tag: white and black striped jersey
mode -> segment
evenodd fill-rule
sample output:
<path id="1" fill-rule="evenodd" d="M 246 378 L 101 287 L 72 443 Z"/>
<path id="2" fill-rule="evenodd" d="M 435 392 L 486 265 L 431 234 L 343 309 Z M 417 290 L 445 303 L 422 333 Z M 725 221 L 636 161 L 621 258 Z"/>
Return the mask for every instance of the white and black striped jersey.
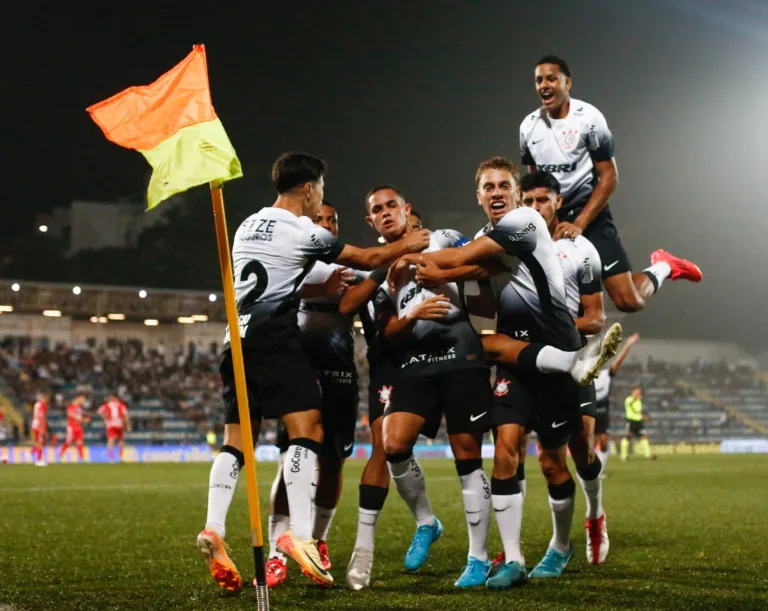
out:
<path id="1" fill-rule="evenodd" d="M 354 339 L 352 333 L 353 317 L 340 314 L 339 309 L 340 295 L 303 299 L 300 303 L 297 321 L 302 334 L 302 342 L 310 360 L 316 368 L 323 368 L 338 371 L 355 371 L 354 350 Z M 304 285 L 315 285 L 325 283 L 332 273 L 342 266 L 332 263 L 317 262 L 304 280 Z M 368 272 L 349 269 L 355 275 L 354 283 L 358 283 L 368 276 Z"/>
<path id="2" fill-rule="evenodd" d="M 563 270 L 557 250 L 542 216 L 532 208 L 522 207 L 508 212 L 494 227 L 489 224 L 477 233 L 476 238 L 485 235 L 500 245 L 506 253 L 502 260 L 510 272 L 492 278 L 491 283 L 498 300 L 498 315 L 497 330 L 515 339 L 545 343 L 566 350 L 578 350 L 581 345 L 580 337 L 568 309 Z"/>
<path id="3" fill-rule="evenodd" d="M 478 367 L 487 367 L 480 338 L 470 323 L 465 301 L 463 283 L 454 282 L 427 288 L 417 283 L 413 266 L 400 282 L 394 291 L 388 290 L 389 300 L 398 317 L 402 318 L 417 305 L 436 295 L 444 295 L 450 302 L 450 310 L 445 318 L 438 320 L 417 320 L 413 327 L 410 340 L 403 348 L 396 351 L 403 375 L 430 375 Z M 432 233 L 429 246 L 424 252 L 432 252 L 465 244 L 468 240 L 461 233 L 451 230 L 439 230 Z"/>
<path id="4" fill-rule="evenodd" d="M 566 238 L 555 241 L 555 246 L 562 265 L 566 294 L 566 301 L 569 312 L 574 319 L 581 315 L 581 297 L 601 292 L 601 264 L 599 255 L 596 249 L 588 239 L 580 235 L 574 239 Z"/>
<path id="5" fill-rule="evenodd" d="M 284 208 L 266 207 L 244 220 L 235 234 L 232 250 L 235 293 L 238 308 L 240 332 L 244 344 L 254 344 L 275 329 L 295 328 L 300 299 L 299 290 L 305 278 L 317 261 L 333 262 L 343 250 L 344 244 L 325 229 L 316 225 L 307 217 L 298 217 Z M 226 330 L 224 344 L 229 344 L 229 330 Z"/>
<path id="6" fill-rule="evenodd" d="M 587 202 L 598 181 L 594 163 L 611 159 L 614 154 L 614 140 L 603 114 L 591 104 L 571 98 L 569 113 L 563 120 L 549 117 L 545 109 L 541 108 L 526 116 L 520 127 L 520 152 L 523 164 L 534 165 L 539 169 L 552 173 L 559 180 L 564 201 L 558 215 L 562 220 L 572 219 Z"/>

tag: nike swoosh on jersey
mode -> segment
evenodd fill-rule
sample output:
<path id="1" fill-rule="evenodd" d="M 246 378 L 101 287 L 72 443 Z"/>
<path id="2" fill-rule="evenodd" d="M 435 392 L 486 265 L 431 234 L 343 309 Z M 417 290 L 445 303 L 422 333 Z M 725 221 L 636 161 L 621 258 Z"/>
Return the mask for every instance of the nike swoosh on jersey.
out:
<path id="1" fill-rule="evenodd" d="M 563 421 L 559 423 L 552 423 L 552 425 L 551 425 L 553 429 L 558 428 L 563 425 L 567 423 L 569 421 Z"/>
<path id="2" fill-rule="evenodd" d="M 532 146 L 542 141 L 542 139 L 538 139 L 540 140 L 534 141 L 531 142 L 531 146 Z"/>
<path id="3" fill-rule="evenodd" d="M 615 261 L 609 265 L 604 265 L 603 269 L 605 270 L 603 271 L 608 271 L 614 267 L 620 261 L 616 260 L 618 261 Z"/>
<path id="4" fill-rule="evenodd" d="M 353 444 L 354 443 L 349 444 L 344 446 L 344 451 L 347 451 L 352 448 Z"/>
<path id="5" fill-rule="evenodd" d="M 473 422 L 477 421 L 478 419 L 487 414 L 487 411 L 475 416 L 473 415 L 470 416 L 470 421 Z"/>

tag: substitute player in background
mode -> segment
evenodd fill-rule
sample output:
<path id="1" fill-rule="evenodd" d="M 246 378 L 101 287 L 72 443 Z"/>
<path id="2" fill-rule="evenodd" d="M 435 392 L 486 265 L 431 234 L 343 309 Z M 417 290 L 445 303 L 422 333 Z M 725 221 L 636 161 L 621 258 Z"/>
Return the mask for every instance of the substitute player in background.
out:
<path id="1" fill-rule="evenodd" d="M 103 418 L 106 428 L 108 456 L 110 462 L 114 462 L 114 446 L 116 440 L 118 444 L 119 460 L 122 461 L 124 449 L 124 433 L 127 429 L 129 433 L 131 429 L 127 406 L 116 394 L 113 393 L 108 396 L 108 400 L 98 409 L 98 414 Z"/>
<path id="2" fill-rule="evenodd" d="M 290 529 L 277 540 L 278 549 L 301 565 L 303 573 L 322 585 L 332 585 L 333 577 L 323 568 L 313 533 L 314 480 L 323 439 L 321 412 L 322 398 L 315 370 L 305 354 L 297 321 L 301 285 L 317 261 L 332 262 L 361 269 L 375 269 L 408 252 L 419 252 L 429 244 L 428 232 L 416 232 L 401 242 L 376 248 L 362 249 L 341 243 L 333 234 L 313 223 L 323 201 L 326 166 L 321 159 L 301 153 L 285 153 L 272 166 L 272 181 L 278 196 L 273 204 L 248 217 L 236 231 L 232 251 L 234 280 L 254 439 L 258 439 L 261 418 L 278 419 L 288 432 L 289 445 L 283 471 L 290 516 Z M 215 581 L 224 588 L 234 592 L 242 587 L 242 579 L 228 552 L 224 539 L 226 518 L 244 460 L 234 376 L 234 369 L 227 328 L 220 366 L 225 407 L 224 444 L 211 466 L 206 526 L 198 535 L 197 544 Z"/>
<path id="3" fill-rule="evenodd" d="M 59 460 L 63 460 L 64 454 L 72 444 L 76 445 L 80 461 L 84 461 L 85 457 L 84 452 L 84 441 L 83 422 L 89 422 L 91 418 L 83 413 L 83 406 L 85 402 L 85 395 L 79 394 L 67 408 L 67 421 L 66 438 L 60 449 Z"/>
<path id="4" fill-rule="evenodd" d="M 50 398 L 50 393 L 46 392 L 41 392 L 33 408 L 33 416 L 31 429 L 33 436 L 34 446 L 31 453 L 32 458 L 36 466 L 47 466 L 43 456 L 43 452 L 48 429 L 47 422 L 47 417 L 48 405 Z"/>
<path id="5" fill-rule="evenodd" d="M 638 440 L 636 446 L 637 450 L 642 453 L 646 459 L 651 459 L 655 458 L 652 454 L 650 445 L 645 428 L 645 422 L 651 418 L 643 413 L 643 389 L 638 383 L 632 387 L 630 395 L 625 398 L 624 404 L 625 408 L 626 428 L 625 436 L 621 441 L 621 461 L 627 461 L 629 457 L 630 443 L 633 438 Z"/>
<path id="6" fill-rule="evenodd" d="M 298 314 L 298 322 L 305 352 L 316 371 L 322 393 L 323 442 L 318 461 L 319 473 L 314 502 L 314 525 L 313 534 L 323 566 L 327 571 L 332 568 L 327 545 L 327 537 L 342 490 L 344 461 L 351 455 L 353 449 L 359 396 L 352 330 L 352 318 L 339 313 L 339 300 L 349 285 L 360 282 L 368 273 L 349 269 L 334 263 L 329 264 L 318 262 L 307 276 L 301 291 L 302 298 Z M 277 550 L 277 541 L 289 528 L 289 511 L 282 471 L 279 467 L 271 491 L 271 509 L 269 521 L 269 538 L 270 550 L 266 568 L 267 585 L 274 588 L 285 580 L 287 573 L 287 558 Z M 335 209 L 329 202 L 323 201 L 315 221 L 316 225 L 338 237 L 338 217 Z M 285 429 L 279 427 L 276 444 L 281 452 L 280 463 L 282 467 L 289 442 Z"/>
<path id="7" fill-rule="evenodd" d="M 610 393 L 612 380 L 622 365 L 631 348 L 639 340 L 639 336 L 636 332 L 628 338 L 621 350 L 609 367 L 602 369 L 595 381 L 596 409 L 595 432 L 597 445 L 596 451 L 603 465 L 604 470 L 609 454 L 610 404 Z"/>
<path id="8" fill-rule="evenodd" d="M 572 82 L 571 71 L 566 61 L 556 56 L 550 55 L 540 59 L 535 68 L 535 89 L 543 105 L 524 119 L 520 127 L 520 150 L 522 161 L 530 170 L 539 169 L 553 173 L 561 184 L 564 201 L 559 213 L 560 222 L 556 229 L 555 238 L 574 238 L 582 233 L 593 243 L 601 257 L 603 282 L 611 299 L 619 310 L 627 312 L 640 311 L 666 278 L 700 282 L 703 274 L 694 263 L 674 256 L 663 250 L 656 250 L 651 257 L 651 266 L 639 273 L 632 273 L 630 263 L 614 223 L 608 203 L 618 184 L 618 172 L 614 154 L 614 141 L 603 114 L 591 104 L 570 97 Z"/>

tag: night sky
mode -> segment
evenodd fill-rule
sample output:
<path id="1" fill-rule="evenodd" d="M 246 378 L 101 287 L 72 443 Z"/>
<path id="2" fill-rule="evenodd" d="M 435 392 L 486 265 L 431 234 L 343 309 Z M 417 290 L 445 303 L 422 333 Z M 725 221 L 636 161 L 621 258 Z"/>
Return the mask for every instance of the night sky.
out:
<path id="1" fill-rule="evenodd" d="M 106 200 L 142 191 L 148 168 L 142 156 L 107 142 L 84 108 L 129 86 L 149 83 L 182 59 L 196 42 L 206 44 L 214 105 L 242 161 L 246 177 L 227 186 L 228 198 L 252 198 L 253 211 L 272 202 L 268 168 L 277 155 L 286 150 L 301 150 L 324 157 L 330 166 L 326 194 L 339 208 L 343 239 L 369 245 L 376 238 L 364 223 L 363 195 L 376 182 L 399 184 L 431 228 L 451 227 L 473 234 L 484 221 L 475 203 L 473 175 L 479 161 L 499 153 L 518 161 L 518 126 L 524 115 L 537 107 L 532 75 L 536 59 L 549 52 L 565 56 L 574 72 L 573 96 L 594 104 L 603 112 L 615 136 L 620 185 L 612 201 L 613 214 L 636 270 L 646 266 L 651 250 L 661 247 L 700 263 L 706 278 L 701 285 L 667 283 L 645 312 L 624 319 L 627 328 L 650 336 L 735 340 L 753 348 L 768 349 L 768 330 L 763 313 L 768 284 L 764 168 L 768 158 L 764 103 L 768 93 L 768 31 L 765 5 L 752 1 L 655 0 L 636 7 L 610 0 L 487 2 L 331 2 L 217 3 L 215 8 L 145 9 L 135 2 L 101 13 L 60 8 L 6 21 L 3 42 L 3 130 L 6 155 L 2 229 L 5 234 L 32 231 L 34 213 L 77 199 Z"/>

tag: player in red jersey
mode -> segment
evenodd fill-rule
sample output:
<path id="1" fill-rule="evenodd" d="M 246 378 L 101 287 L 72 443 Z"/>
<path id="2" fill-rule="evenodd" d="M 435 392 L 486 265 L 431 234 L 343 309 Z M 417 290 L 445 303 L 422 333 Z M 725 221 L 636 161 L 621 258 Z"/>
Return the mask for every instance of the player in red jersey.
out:
<path id="1" fill-rule="evenodd" d="M 85 395 L 79 393 L 67 409 L 67 435 L 65 441 L 60 450 L 59 459 L 63 458 L 64 454 L 71 444 L 75 444 L 77 448 L 80 460 L 84 461 L 84 447 L 83 443 L 84 437 L 82 423 L 91 419 L 83 413 L 83 405 L 85 401 Z"/>
<path id="2" fill-rule="evenodd" d="M 34 446 L 31 453 L 32 459 L 38 467 L 46 464 L 43 458 L 43 452 L 47 430 L 47 415 L 48 403 L 50 396 L 47 392 L 43 392 L 38 395 L 38 399 L 34 405 L 33 411 L 32 430 L 34 442 Z"/>
<path id="3" fill-rule="evenodd" d="M 108 396 L 108 400 L 101 406 L 98 413 L 103 417 L 106 426 L 108 454 L 111 463 L 114 459 L 113 452 L 115 440 L 117 440 L 119 449 L 119 459 L 122 460 L 124 447 L 124 431 L 126 430 L 130 432 L 131 428 L 127 407 L 116 394 L 113 393 Z"/>

